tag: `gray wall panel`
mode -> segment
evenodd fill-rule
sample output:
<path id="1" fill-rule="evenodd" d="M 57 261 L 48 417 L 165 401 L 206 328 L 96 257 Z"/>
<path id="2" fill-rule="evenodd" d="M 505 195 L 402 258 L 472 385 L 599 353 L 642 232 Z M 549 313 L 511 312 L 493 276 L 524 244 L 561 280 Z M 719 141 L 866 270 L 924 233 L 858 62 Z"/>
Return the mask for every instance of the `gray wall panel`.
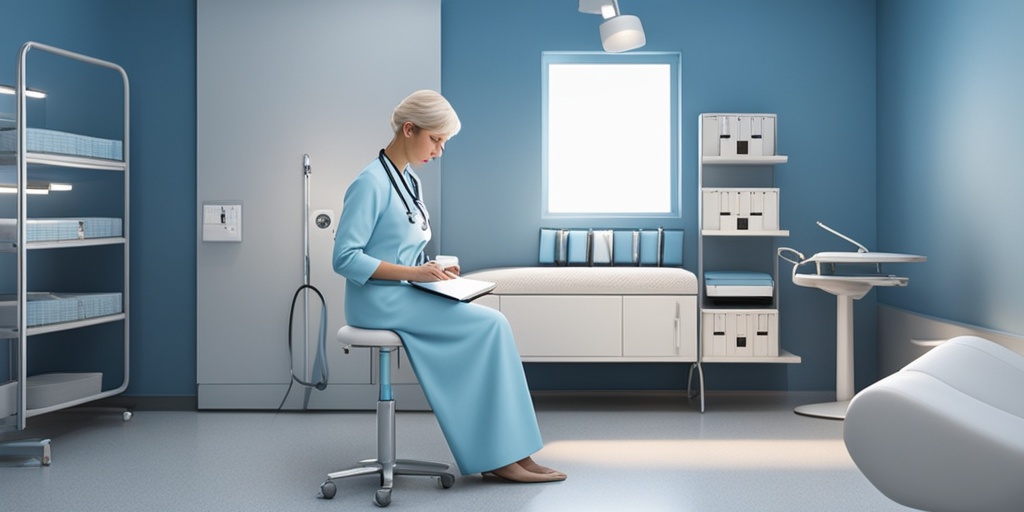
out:
<path id="1" fill-rule="evenodd" d="M 351 0 L 303 0 L 284 3 L 271 0 L 201 0 L 197 1 L 197 253 L 197 378 L 203 408 L 233 407 L 229 393 L 203 394 L 203 385 L 288 384 L 287 326 L 292 295 L 303 280 L 303 154 L 311 155 L 310 210 L 327 209 L 338 215 L 346 186 L 391 138 L 388 118 L 393 107 L 412 90 L 424 88 L 440 89 L 440 0 L 394 0 L 362 2 Z M 333 335 L 344 322 L 344 281 L 329 266 L 334 233 L 311 228 L 311 283 L 324 293 L 328 307 L 328 349 L 332 383 L 370 383 L 370 363 L 365 350 L 344 356 Z M 220 200 L 242 200 L 242 243 L 201 242 L 202 203 Z M 437 163 L 418 171 L 435 206 L 440 187 Z M 313 359 L 320 302 L 312 300 L 308 358 Z M 277 405 L 283 396 L 282 386 L 266 386 L 276 397 L 265 402 Z M 295 330 L 296 352 L 302 354 L 302 329 Z M 440 238 L 440 219 L 434 215 L 435 241 Z M 301 305 L 294 312 L 297 324 L 304 316 Z M 296 373 L 303 372 L 301 356 L 297 356 Z"/>

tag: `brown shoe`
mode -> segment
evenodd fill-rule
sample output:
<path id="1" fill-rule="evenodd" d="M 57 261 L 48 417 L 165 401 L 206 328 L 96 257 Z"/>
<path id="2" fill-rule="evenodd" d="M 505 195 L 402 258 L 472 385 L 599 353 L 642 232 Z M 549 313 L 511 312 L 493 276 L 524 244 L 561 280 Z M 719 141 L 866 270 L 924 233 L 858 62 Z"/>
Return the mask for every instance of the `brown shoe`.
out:
<path id="1" fill-rule="evenodd" d="M 550 474 L 560 475 L 564 478 L 566 474 L 562 472 L 537 464 L 531 457 L 527 457 L 516 462 L 525 469 L 533 473 Z"/>
<path id="2" fill-rule="evenodd" d="M 483 477 L 488 477 L 492 476 L 505 481 L 519 483 L 540 483 L 562 481 L 566 479 L 566 475 L 558 472 L 548 473 L 536 473 L 528 470 L 516 463 L 513 463 L 489 472 L 482 473 Z"/>

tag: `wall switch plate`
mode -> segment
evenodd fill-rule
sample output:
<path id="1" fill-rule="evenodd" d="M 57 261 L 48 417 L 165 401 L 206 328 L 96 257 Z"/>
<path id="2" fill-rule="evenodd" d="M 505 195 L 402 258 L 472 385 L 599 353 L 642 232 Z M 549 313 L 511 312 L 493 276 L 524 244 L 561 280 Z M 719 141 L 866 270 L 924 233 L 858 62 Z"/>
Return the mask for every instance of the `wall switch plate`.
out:
<path id="1" fill-rule="evenodd" d="M 209 201 L 203 203 L 202 220 L 202 242 L 242 242 L 242 201 Z"/>

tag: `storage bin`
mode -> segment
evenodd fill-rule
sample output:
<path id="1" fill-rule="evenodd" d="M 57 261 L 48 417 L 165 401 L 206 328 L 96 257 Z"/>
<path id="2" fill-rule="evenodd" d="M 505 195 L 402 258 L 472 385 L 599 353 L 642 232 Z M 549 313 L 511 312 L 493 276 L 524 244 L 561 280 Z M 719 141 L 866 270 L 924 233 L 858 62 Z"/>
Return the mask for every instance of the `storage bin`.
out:
<path id="1" fill-rule="evenodd" d="M 102 385 L 102 373 L 96 372 L 81 372 L 79 373 L 46 373 L 28 377 L 26 381 L 27 386 L 26 395 L 26 409 L 40 409 L 100 394 Z"/>
<path id="2" fill-rule="evenodd" d="M 779 352 L 777 314 L 777 310 L 715 310 L 703 312 L 702 347 L 704 356 L 723 357 L 779 357 Z"/>
<path id="3" fill-rule="evenodd" d="M 35 152 L 117 160 L 123 160 L 123 142 L 119 140 L 106 139 L 53 130 L 38 128 L 27 128 L 26 133 L 26 149 L 30 152 Z M 17 132 L 14 128 L 0 129 L 0 152 L 7 153 L 14 153 L 17 149 Z"/>
<path id="4" fill-rule="evenodd" d="M 122 293 L 70 293 L 30 292 L 27 297 L 26 323 L 29 327 L 80 320 L 123 312 Z M 0 326 L 13 327 L 17 325 L 17 299 L 13 294 L 0 295 Z"/>
<path id="5" fill-rule="evenodd" d="M 704 276 L 706 295 L 711 298 L 759 298 L 772 297 L 774 293 L 774 281 L 770 274 L 760 272 L 740 271 L 705 271 Z"/>
<path id="6" fill-rule="evenodd" d="M 0 419 L 7 417 L 16 413 L 17 403 L 17 399 L 16 395 L 17 389 L 17 382 L 11 381 L 0 385 Z"/>
<path id="7" fill-rule="evenodd" d="M 116 218 L 85 217 L 83 218 L 63 218 L 31 219 L 27 221 L 26 242 L 81 240 L 96 238 L 121 237 L 123 232 L 121 218 Z M 17 220 L 9 218 L 0 219 L 0 244 L 6 250 L 14 250 L 17 238 Z"/>
<path id="8" fill-rule="evenodd" d="M 745 231 L 754 232 L 779 230 L 779 188 L 706 188 L 702 190 L 703 230 L 726 231 Z"/>
<path id="9" fill-rule="evenodd" d="M 723 156 L 728 157 L 745 156 L 756 157 L 776 155 L 776 114 L 704 114 L 702 118 L 702 137 L 703 143 L 702 156 Z"/>

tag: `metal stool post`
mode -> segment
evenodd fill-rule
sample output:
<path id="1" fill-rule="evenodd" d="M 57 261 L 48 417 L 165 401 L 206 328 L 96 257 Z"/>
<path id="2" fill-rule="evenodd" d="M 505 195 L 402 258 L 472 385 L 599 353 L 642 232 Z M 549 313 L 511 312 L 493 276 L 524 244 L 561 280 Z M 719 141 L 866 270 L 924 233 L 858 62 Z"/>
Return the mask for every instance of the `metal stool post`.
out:
<path id="1" fill-rule="evenodd" d="M 329 473 L 326 481 L 322 484 L 320 497 L 330 499 L 335 496 L 337 489 L 333 480 L 354 476 L 376 474 L 380 476 L 381 488 L 375 492 L 374 502 L 377 506 L 385 507 L 390 504 L 393 484 L 395 475 L 437 476 L 442 488 L 450 488 L 454 483 L 455 478 L 447 464 L 440 463 L 396 458 L 396 410 L 391 380 L 390 369 L 391 353 L 402 346 L 401 339 L 394 331 L 362 329 L 344 325 L 338 332 L 338 340 L 344 344 L 346 353 L 349 347 L 365 347 L 379 349 L 379 397 L 376 410 L 377 440 L 377 458 L 360 461 L 357 466 L 341 471 Z"/>

